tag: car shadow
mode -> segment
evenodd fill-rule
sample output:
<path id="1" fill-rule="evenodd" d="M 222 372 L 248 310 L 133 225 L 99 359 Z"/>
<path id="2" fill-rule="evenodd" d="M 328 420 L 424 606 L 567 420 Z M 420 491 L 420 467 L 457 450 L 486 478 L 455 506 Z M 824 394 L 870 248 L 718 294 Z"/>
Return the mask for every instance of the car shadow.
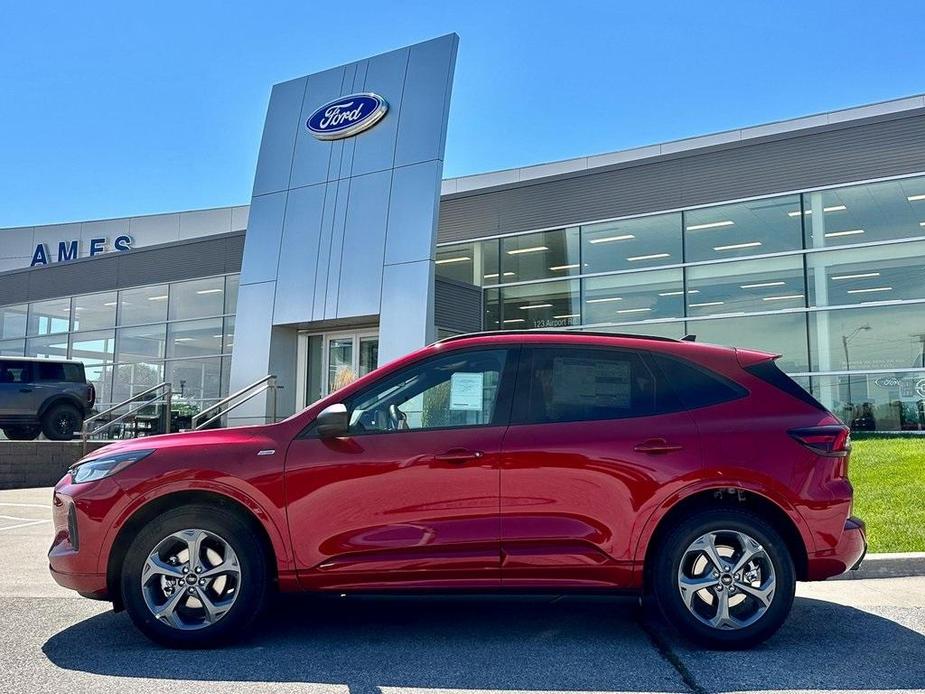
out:
<path id="1" fill-rule="evenodd" d="M 225 648 L 221 658 L 204 657 L 202 651 L 164 651 L 141 637 L 125 614 L 102 613 L 54 634 L 42 647 L 50 662 L 64 669 L 114 676 L 202 681 L 305 682 L 346 685 L 352 694 L 377 694 L 381 687 L 482 690 L 681 691 L 693 684 L 705 690 L 841 689 L 901 689 L 925 686 L 925 637 L 891 620 L 862 611 L 816 600 L 798 598 L 789 621 L 775 638 L 747 653 L 706 652 L 680 640 L 666 624 L 646 619 L 643 629 L 635 599 L 579 597 L 347 597 L 282 597 L 244 642 Z"/>

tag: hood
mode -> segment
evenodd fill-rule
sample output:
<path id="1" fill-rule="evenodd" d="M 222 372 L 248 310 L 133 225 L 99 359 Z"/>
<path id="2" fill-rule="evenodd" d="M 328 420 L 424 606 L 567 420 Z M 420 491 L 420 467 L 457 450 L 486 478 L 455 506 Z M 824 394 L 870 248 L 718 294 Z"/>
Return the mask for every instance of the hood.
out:
<path id="1" fill-rule="evenodd" d="M 269 425 L 255 425 L 250 426 L 183 432 L 144 437 L 117 441 L 89 452 L 80 459 L 96 458 L 103 454 L 146 449 L 160 449 L 189 446 L 212 445 L 216 444 L 231 445 L 248 441 L 267 433 Z"/>

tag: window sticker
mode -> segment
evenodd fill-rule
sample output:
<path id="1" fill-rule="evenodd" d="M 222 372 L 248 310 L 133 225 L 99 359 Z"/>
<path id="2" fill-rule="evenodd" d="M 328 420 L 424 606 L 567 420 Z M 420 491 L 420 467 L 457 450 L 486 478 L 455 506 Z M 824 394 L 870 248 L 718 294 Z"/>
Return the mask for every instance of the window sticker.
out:
<path id="1" fill-rule="evenodd" d="M 450 411 L 481 411 L 483 406 L 483 386 L 484 374 L 480 372 L 474 373 L 459 372 L 451 374 Z"/>
<path id="2" fill-rule="evenodd" d="M 626 409 L 630 407 L 631 394 L 630 373 L 630 364 L 626 361 L 608 361 L 563 357 L 553 359 L 553 403 L 559 405 L 581 404 L 602 407 L 616 407 Z"/>

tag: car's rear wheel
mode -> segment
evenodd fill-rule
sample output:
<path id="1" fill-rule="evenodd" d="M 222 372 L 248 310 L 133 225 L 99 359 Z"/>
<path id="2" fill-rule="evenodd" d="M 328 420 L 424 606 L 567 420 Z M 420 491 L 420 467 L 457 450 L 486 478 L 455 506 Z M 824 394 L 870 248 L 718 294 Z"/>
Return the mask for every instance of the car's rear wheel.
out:
<path id="1" fill-rule="evenodd" d="M 47 439 L 59 441 L 73 439 L 75 434 L 82 428 L 83 418 L 77 408 L 70 404 L 62 403 L 50 407 L 48 411 L 43 415 L 41 429 Z"/>
<path id="2" fill-rule="evenodd" d="M 39 425 L 26 425 L 22 426 L 4 427 L 3 432 L 7 439 L 14 440 L 34 440 L 39 434 L 41 430 Z"/>
<path id="3" fill-rule="evenodd" d="M 652 584 L 657 601 L 665 617 L 689 638 L 710 647 L 731 649 L 750 647 L 771 637 L 784 622 L 792 606 L 795 588 L 795 573 L 792 559 L 783 538 L 763 519 L 748 512 L 733 510 L 718 510 L 699 513 L 680 522 L 665 536 L 657 554 L 652 576 Z"/>
<path id="4" fill-rule="evenodd" d="M 185 648 L 206 647 L 232 641 L 243 635 L 262 609 L 268 588 L 268 567 L 261 540 L 248 522 L 227 509 L 205 506 L 189 506 L 170 511 L 156 518 L 143 528 L 132 543 L 125 557 L 121 577 L 121 588 L 124 605 L 136 626 L 149 638 L 165 646 Z"/>

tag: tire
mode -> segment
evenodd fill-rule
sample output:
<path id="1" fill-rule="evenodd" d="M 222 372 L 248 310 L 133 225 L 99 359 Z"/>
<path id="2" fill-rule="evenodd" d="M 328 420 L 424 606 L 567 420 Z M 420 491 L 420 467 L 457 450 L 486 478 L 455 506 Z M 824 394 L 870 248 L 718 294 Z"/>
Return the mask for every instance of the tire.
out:
<path id="1" fill-rule="evenodd" d="M 186 506 L 169 511 L 155 518 L 142 528 L 127 551 L 121 571 L 121 592 L 124 606 L 137 628 L 155 643 L 172 648 L 205 648 L 229 643 L 242 637 L 263 609 L 267 597 L 269 568 L 261 539 L 247 521 L 234 512 L 214 506 Z M 195 574 L 196 566 L 189 567 L 190 545 L 198 540 L 204 575 L 227 564 L 231 570 L 199 581 L 188 577 Z M 213 619 L 209 618 L 205 603 L 200 596 L 205 596 L 213 608 Z M 165 616 L 159 619 L 153 610 L 161 610 Z M 180 590 L 168 590 L 172 581 Z M 156 553 L 160 561 L 148 563 Z M 220 576 L 225 576 L 225 581 L 219 587 Z M 174 578 L 161 571 L 176 573 Z M 171 563 L 171 555 L 178 563 Z"/>
<path id="2" fill-rule="evenodd" d="M 658 604 L 666 619 L 685 636 L 702 645 L 719 649 L 742 649 L 751 647 L 771 637 L 787 618 L 793 603 L 795 588 L 795 570 L 789 551 L 782 537 L 762 518 L 746 511 L 732 510 L 702 511 L 680 522 L 667 533 L 657 551 L 652 576 L 652 586 Z M 712 538 L 718 570 L 709 559 L 709 542 L 704 538 Z M 740 572 L 731 573 L 747 553 L 753 553 Z M 720 610 L 725 603 L 727 612 Z"/>
<path id="3" fill-rule="evenodd" d="M 61 441 L 73 440 L 75 432 L 79 431 L 83 425 L 83 417 L 75 406 L 65 403 L 59 403 L 51 406 L 42 417 L 41 426 L 42 433 L 50 440 Z"/>
<path id="4" fill-rule="evenodd" d="M 39 434 L 41 430 L 39 425 L 27 425 L 23 426 L 15 426 L 3 428 L 3 432 L 7 439 L 12 440 L 34 440 Z"/>

